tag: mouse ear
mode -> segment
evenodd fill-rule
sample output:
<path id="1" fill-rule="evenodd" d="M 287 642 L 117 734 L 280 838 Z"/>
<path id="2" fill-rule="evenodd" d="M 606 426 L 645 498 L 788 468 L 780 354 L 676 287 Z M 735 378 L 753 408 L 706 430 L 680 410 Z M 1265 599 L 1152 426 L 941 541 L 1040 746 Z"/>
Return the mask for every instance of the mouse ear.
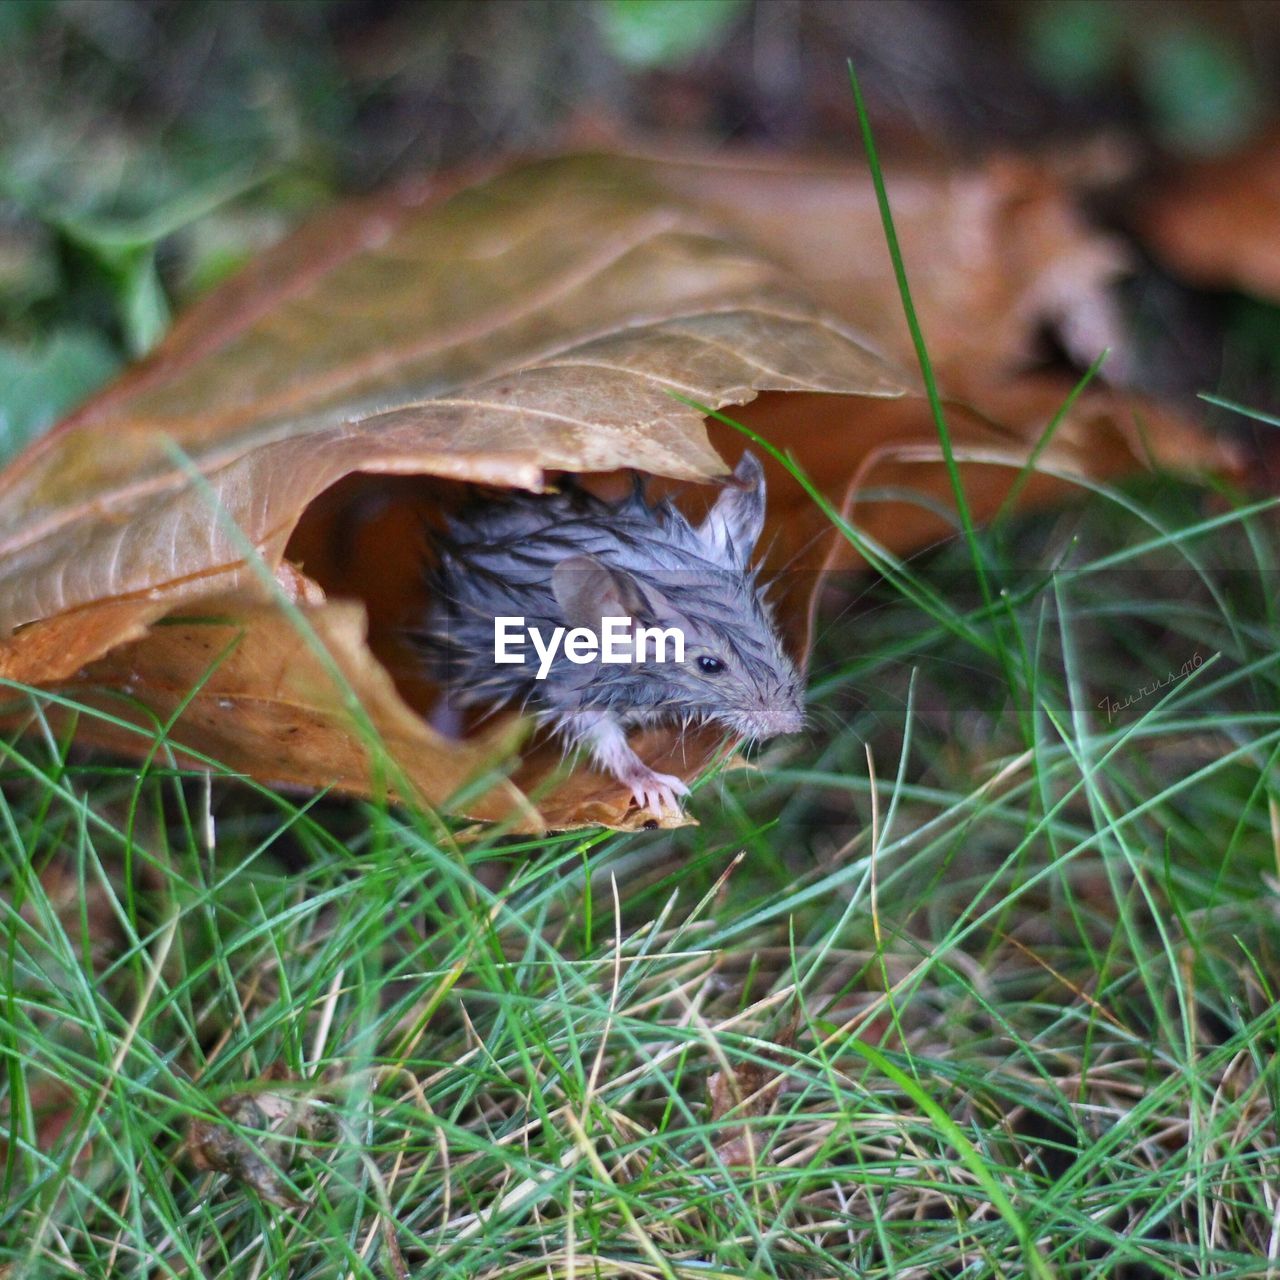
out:
<path id="1" fill-rule="evenodd" d="M 746 567 L 763 527 L 765 512 L 765 485 L 763 469 L 755 454 L 745 451 L 734 471 L 734 481 L 723 489 L 697 531 L 699 538 L 710 548 L 724 557 Z"/>
<path id="2" fill-rule="evenodd" d="M 591 556 L 579 555 L 565 559 L 556 565 L 551 578 L 552 591 L 569 627 L 585 627 L 598 632 L 604 617 L 628 617 L 644 623 L 651 621 L 652 605 L 636 579 L 624 571 L 613 569 Z"/>

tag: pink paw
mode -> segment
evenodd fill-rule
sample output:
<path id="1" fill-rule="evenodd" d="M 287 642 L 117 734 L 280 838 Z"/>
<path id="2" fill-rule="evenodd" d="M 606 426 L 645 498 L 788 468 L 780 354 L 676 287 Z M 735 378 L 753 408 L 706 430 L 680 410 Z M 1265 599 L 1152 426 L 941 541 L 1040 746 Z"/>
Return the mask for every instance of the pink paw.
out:
<path id="1" fill-rule="evenodd" d="M 646 768 L 629 774 L 622 780 L 631 787 L 632 797 L 637 805 L 661 817 L 668 811 L 675 817 L 683 811 L 679 798 L 689 794 L 689 789 L 682 780 L 673 775 L 662 774 Z"/>

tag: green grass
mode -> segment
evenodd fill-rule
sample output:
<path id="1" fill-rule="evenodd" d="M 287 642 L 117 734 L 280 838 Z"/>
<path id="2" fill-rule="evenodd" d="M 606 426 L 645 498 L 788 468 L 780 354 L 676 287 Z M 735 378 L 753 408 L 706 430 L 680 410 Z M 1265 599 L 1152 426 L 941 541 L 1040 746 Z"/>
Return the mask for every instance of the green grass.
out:
<path id="1" fill-rule="evenodd" d="M 451 845 L 424 816 L 322 798 L 300 801 L 172 766 L 163 748 L 143 775 L 84 754 L 43 721 L 5 750 L 0 835 L 3 850 L 4 1256 L 16 1275 L 861 1276 L 1074 1276 L 1261 1275 L 1275 1254 L 1277 959 L 1280 954 L 1280 693 L 1274 516 L 1160 477 L 1070 511 L 979 534 L 992 578 L 1008 587 L 996 634 L 963 539 L 910 568 L 948 615 L 932 617 L 889 581 L 867 588 L 823 636 L 814 667 L 814 731 L 766 751 L 760 772 L 702 787 L 693 804 L 703 826 L 677 833 L 591 834 Z M 182 1153 L 189 1126 L 245 1092 L 292 1098 L 303 1122 L 293 1142 L 270 1150 L 304 1207 L 282 1208 Z M 1198 655 L 1201 663 L 1162 689 L 1140 692 Z"/>
<path id="2" fill-rule="evenodd" d="M 493 1277 L 1254 1277 L 1275 1271 L 1280 1244 L 1277 1048 L 1280 970 L 1280 534 L 1274 505 L 1156 475 L 1122 490 L 1099 485 L 1068 510 L 977 527 L 962 518 L 951 543 L 907 564 L 868 546 L 883 576 L 847 582 L 845 610 L 825 625 L 812 666 L 810 733 L 767 748 L 756 771 L 703 784 L 692 801 L 699 828 L 455 843 L 429 814 L 259 789 L 216 769 L 179 769 L 163 736 L 143 769 L 79 749 L 57 698 L 6 686 L 0 701 L 28 709 L 29 731 L 3 742 L 0 773 L 0 1276 Z M 262 1164 L 255 1184 L 196 1167 L 188 1137 L 203 1123 Z M 257 1134 L 260 1112 L 287 1101 L 288 1136 Z"/>

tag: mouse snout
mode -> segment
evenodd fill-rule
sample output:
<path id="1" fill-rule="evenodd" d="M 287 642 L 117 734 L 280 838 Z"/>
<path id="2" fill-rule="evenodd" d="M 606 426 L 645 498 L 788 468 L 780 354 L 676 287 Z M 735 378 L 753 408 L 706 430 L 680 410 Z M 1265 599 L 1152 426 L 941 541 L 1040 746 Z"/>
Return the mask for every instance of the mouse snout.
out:
<path id="1" fill-rule="evenodd" d="M 775 715 L 775 722 L 772 733 L 780 735 L 799 733 L 803 727 L 804 719 L 801 709 L 797 707 L 788 707 Z"/>
<path id="2" fill-rule="evenodd" d="M 802 708 L 790 699 L 756 707 L 753 717 L 754 723 L 754 736 L 765 739 L 799 732 L 803 728 L 804 718 Z"/>

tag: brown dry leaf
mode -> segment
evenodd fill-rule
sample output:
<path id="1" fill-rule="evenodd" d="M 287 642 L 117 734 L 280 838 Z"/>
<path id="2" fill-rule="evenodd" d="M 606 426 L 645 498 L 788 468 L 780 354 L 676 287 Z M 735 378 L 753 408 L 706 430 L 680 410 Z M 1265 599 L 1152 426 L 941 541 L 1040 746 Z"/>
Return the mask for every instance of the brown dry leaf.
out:
<path id="1" fill-rule="evenodd" d="M 425 799 L 443 805 L 465 778 L 511 754 L 508 730 L 462 748 L 437 736 L 408 708 L 367 650 L 361 610 L 329 599 L 283 555 L 305 509 L 348 475 L 413 475 L 539 489 L 549 469 L 596 472 L 628 467 L 685 480 L 706 480 L 726 470 L 707 442 L 700 415 L 671 397 L 672 389 L 714 406 L 744 402 L 762 388 L 899 396 L 909 380 L 842 323 L 822 314 L 778 267 L 724 236 L 715 221 L 649 182 L 633 163 L 581 156 L 524 166 L 459 190 L 429 183 L 346 209 L 303 231 L 186 315 L 157 353 L 17 460 L 0 479 L 0 631 L 0 671 L 10 679 L 127 692 L 164 720 L 216 659 L 221 663 L 183 718 L 177 740 L 228 757 L 266 780 L 369 789 L 365 749 L 330 673 L 336 664 Z M 325 655 L 298 636 L 246 557 L 251 546 L 309 623 Z M 468 805 L 468 812 L 537 825 L 528 803 L 506 783 Z M 90 735 L 126 745 L 125 729 L 85 722 Z M 622 817 L 616 786 L 599 816 Z M 172 450 L 177 445 L 204 479 L 197 485 Z M 179 626 L 153 625 L 178 610 L 194 617 Z M 108 691 L 121 718 L 146 720 Z"/>
<path id="2" fill-rule="evenodd" d="M 777 1077 L 758 1064 L 741 1062 L 732 1070 L 714 1072 L 708 1081 L 712 1122 L 723 1122 L 726 1115 L 737 1121 L 745 1121 L 769 1114 L 777 1104 L 777 1089 L 765 1088 Z M 715 1151 L 726 1166 L 755 1166 L 759 1161 L 763 1130 L 741 1123 L 724 1125 L 724 1133 L 716 1138 Z"/>
<path id="3" fill-rule="evenodd" d="M 1054 332 L 1065 350 L 1084 366 L 1110 347 L 1107 376 L 1122 381 L 1127 342 L 1110 287 L 1132 268 L 1131 253 L 1120 239 L 1088 226 L 1071 189 L 1089 175 L 1055 160 L 998 154 L 980 166 L 953 168 L 887 165 L 886 185 L 917 311 L 938 376 L 953 393 L 980 386 L 1027 363 L 1043 331 Z M 884 237 L 873 183 L 865 167 L 760 159 L 747 164 L 736 158 L 725 163 L 654 161 L 657 177 L 706 207 L 791 269 L 819 301 L 880 342 L 892 356 L 913 369 L 915 356 Z"/>
<path id="4" fill-rule="evenodd" d="M 828 397 L 800 396 L 762 397 L 733 416 L 786 447 L 816 484 L 869 538 L 902 556 L 957 535 L 955 517 L 949 522 L 938 511 L 954 511 L 954 498 L 928 404 L 919 397 L 851 404 Z M 1019 506 L 1041 506 L 1084 496 L 1085 484 L 1157 467 L 1195 472 L 1236 470 L 1241 462 L 1231 448 L 1151 399 L 1094 386 L 1086 390 L 1057 429 L 1020 495 Z M 979 521 L 996 514 L 1032 448 L 1057 414 L 1074 386 L 1069 378 L 1049 374 L 1024 377 L 985 389 L 980 412 L 968 401 L 949 402 L 946 413 L 971 510 Z M 795 651 L 806 654 L 818 599 L 817 578 L 835 569 L 861 568 L 865 564 L 785 471 L 770 459 L 765 462 L 771 505 L 763 543 L 772 547 L 766 568 L 786 566 L 779 615 Z M 738 447 L 731 430 L 721 427 L 712 430 L 712 442 L 728 454 Z M 870 495 L 896 491 L 918 495 L 913 502 Z"/>
<path id="5" fill-rule="evenodd" d="M 1280 299 L 1280 139 L 1277 128 L 1240 153 L 1228 157 L 1185 164 L 1158 188 L 1139 215 L 1139 225 L 1155 254 L 1192 283 L 1213 289 L 1232 289 L 1270 300 Z"/>
<path id="6" fill-rule="evenodd" d="M 711 1122 L 721 1124 L 715 1145 L 716 1152 L 726 1166 L 756 1166 L 770 1136 L 765 1129 L 742 1122 L 771 1114 L 777 1107 L 786 1079 L 784 1075 L 760 1062 L 740 1059 L 708 1076 L 708 1090 Z M 778 1049 L 789 1049 L 794 1043 L 798 1019 L 794 1017 L 775 1042 Z"/>
<path id="7" fill-rule="evenodd" d="M 288 1187 L 279 1174 L 289 1166 L 298 1134 L 308 1132 L 312 1122 L 311 1105 L 306 1098 L 270 1089 L 238 1093 L 224 1100 L 217 1109 L 231 1124 L 195 1119 L 189 1122 L 184 1147 L 198 1170 L 220 1173 L 244 1184 L 262 1199 L 277 1206 L 295 1211 L 304 1207 L 304 1202 Z M 264 1077 L 265 1082 L 286 1081 L 291 1077 L 285 1069 L 272 1069 Z"/>
<path id="8" fill-rule="evenodd" d="M 837 501 L 889 464 L 907 467 L 913 484 L 947 497 L 932 424 L 911 378 L 853 325 L 816 307 L 806 289 L 868 324 L 892 348 L 895 316 L 879 235 L 843 227 L 854 172 L 807 171 L 585 156 L 542 161 L 470 182 L 427 182 L 344 208 L 285 242 L 185 315 L 159 349 L 0 474 L 0 664 L 0 677 L 64 689 L 114 718 L 82 717 L 81 737 L 143 754 L 172 720 L 172 740 L 267 782 L 400 794 L 522 827 L 642 823 L 619 784 L 583 768 L 561 781 L 558 749 L 517 753 L 522 727 L 508 716 L 460 744 L 438 737 L 420 715 L 432 698 L 398 639 L 421 606 L 421 529 L 473 484 L 541 489 L 560 470 L 601 475 L 630 467 L 673 481 L 704 481 L 726 472 L 741 443 L 717 427 L 714 449 L 701 417 L 669 392 L 715 407 L 755 400 L 739 416 L 787 447 Z M 999 330 L 983 348 L 1012 360 L 1076 261 L 1105 276 L 1106 253 L 1087 245 L 1050 262 L 1042 278 L 1021 258 L 982 305 Z M 970 413 L 955 429 L 960 443 L 1001 451 L 972 506 L 990 515 L 1061 396 L 1003 414 L 993 398 L 981 403 L 1006 429 Z M 1144 465 L 1128 403 L 1118 398 L 1088 419 L 1085 404 L 1059 434 L 1063 469 L 1101 477 Z M 966 269 L 950 284 L 929 268 L 917 273 L 922 312 L 950 322 L 948 358 L 964 364 L 978 278 L 992 270 L 1004 221 L 984 220 L 980 255 L 966 258 L 964 236 L 945 247 Z M 776 550 L 819 568 L 832 554 L 811 506 L 775 471 L 770 475 Z M 656 767 L 690 777 L 708 762 L 716 740 L 652 732 L 639 748 Z M 930 220 L 951 226 L 946 182 L 903 210 L 923 257 Z M 1155 442 L 1164 461 L 1189 462 L 1213 450 L 1181 426 Z M 396 764 L 387 777 L 350 709 L 354 695 Z M 925 534 L 887 516 L 886 544 L 907 551 Z M 800 648 L 808 601 L 795 600 L 787 616 Z M 1020 279 L 1022 303 L 1003 316 L 1010 272 Z M 1061 222 L 1049 199 L 1027 225 Z M 1034 499 L 1064 488 L 1051 479 L 1028 490 Z"/>

